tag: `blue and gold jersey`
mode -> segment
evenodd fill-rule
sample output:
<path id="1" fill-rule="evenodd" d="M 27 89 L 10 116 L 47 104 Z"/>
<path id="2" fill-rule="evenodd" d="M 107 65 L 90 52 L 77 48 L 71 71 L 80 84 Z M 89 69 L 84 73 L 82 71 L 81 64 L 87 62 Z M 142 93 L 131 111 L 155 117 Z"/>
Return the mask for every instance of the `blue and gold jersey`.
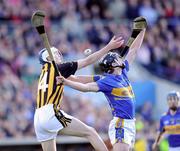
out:
<path id="1" fill-rule="evenodd" d="M 166 132 L 164 133 L 168 134 L 168 140 L 170 147 L 180 147 L 180 106 L 177 110 L 177 111 L 175 115 L 171 115 L 169 111 L 161 117 L 160 122 L 160 132 Z"/>
<path id="2" fill-rule="evenodd" d="M 127 72 L 129 71 L 129 65 L 127 60 L 123 63 L 125 63 L 125 67 L 120 75 L 108 74 L 104 74 L 104 76 L 94 76 L 94 82 L 95 80 L 99 88 L 99 92 L 103 92 L 107 99 L 111 108 L 113 116 L 115 117 L 119 117 L 125 119 L 133 119 L 135 115 L 135 100 L 133 91 L 129 80 L 127 76 Z"/>

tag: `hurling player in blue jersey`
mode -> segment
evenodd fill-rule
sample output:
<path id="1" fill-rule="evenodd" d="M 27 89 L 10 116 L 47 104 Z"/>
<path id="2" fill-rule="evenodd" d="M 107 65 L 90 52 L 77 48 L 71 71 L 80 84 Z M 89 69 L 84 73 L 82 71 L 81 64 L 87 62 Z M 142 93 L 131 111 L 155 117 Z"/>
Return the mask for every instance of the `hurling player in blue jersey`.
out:
<path id="1" fill-rule="evenodd" d="M 73 82 L 75 81 L 68 80 L 61 76 L 57 77 L 57 83 L 62 83 L 80 91 L 87 92 L 103 92 L 107 99 L 111 108 L 113 118 L 109 126 L 109 131 L 108 131 L 111 142 L 113 146 L 113 151 L 129 151 L 133 146 L 135 139 L 135 103 L 134 94 L 129 80 L 127 74 L 129 70 L 129 64 L 132 63 L 136 55 L 137 51 L 140 47 L 142 43 L 146 29 L 146 25 L 142 28 L 134 31 L 134 28 L 132 34 L 130 38 L 131 40 L 127 42 L 126 46 L 118 53 L 116 52 L 110 52 L 103 57 L 100 61 L 100 67 L 104 70 L 104 75 L 100 76 L 93 76 L 82 77 L 82 81 L 78 82 Z M 139 18 L 133 22 L 133 28 L 135 24 L 135 21 L 142 22 L 146 24 L 146 20 L 143 18 Z M 134 37 L 132 45 L 128 45 L 131 41 Z"/>
<path id="2" fill-rule="evenodd" d="M 169 151 L 180 151 L 180 108 L 179 104 L 180 100 L 180 96 L 179 92 L 173 91 L 167 95 L 167 101 L 169 108 L 167 112 L 161 117 L 160 122 L 160 128 L 156 139 L 154 144 L 153 145 L 153 150 L 156 150 L 158 145 L 159 145 L 160 141 L 162 138 L 163 134 L 168 134 Z"/>

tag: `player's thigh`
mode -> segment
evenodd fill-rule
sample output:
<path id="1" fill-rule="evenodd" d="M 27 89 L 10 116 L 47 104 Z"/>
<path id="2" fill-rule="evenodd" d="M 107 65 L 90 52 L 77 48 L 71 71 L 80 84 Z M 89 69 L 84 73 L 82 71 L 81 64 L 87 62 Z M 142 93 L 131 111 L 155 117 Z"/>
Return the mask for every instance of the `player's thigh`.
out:
<path id="1" fill-rule="evenodd" d="M 52 140 L 49 140 L 41 142 L 41 145 L 43 149 L 43 151 L 56 151 L 56 140 L 54 139 L 50 139 Z"/>
<path id="2" fill-rule="evenodd" d="M 68 126 L 59 131 L 59 135 L 60 134 L 70 135 L 83 137 L 86 136 L 91 132 L 93 132 L 93 128 L 90 127 L 85 124 L 76 118 L 73 117 L 71 123 L 68 124 Z"/>
<path id="3" fill-rule="evenodd" d="M 120 142 L 116 143 L 113 145 L 113 151 L 130 151 L 130 146 L 128 144 Z"/>

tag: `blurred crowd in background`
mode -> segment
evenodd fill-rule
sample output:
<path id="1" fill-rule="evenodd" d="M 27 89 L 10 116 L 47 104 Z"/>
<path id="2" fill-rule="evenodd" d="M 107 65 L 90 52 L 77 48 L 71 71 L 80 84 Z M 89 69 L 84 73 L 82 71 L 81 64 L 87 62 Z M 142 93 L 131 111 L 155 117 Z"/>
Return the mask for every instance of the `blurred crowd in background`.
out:
<path id="1" fill-rule="evenodd" d="M 137 57 L 137 61 L 150 72 L 155 75 L 176 83 L 180 83 L 180 17 L 180 0 L 86 0 L 42 0 L 1 0 L 0 4 L 0 95 L 0 130 L 0 138 L 9 137 L 15 137 L 34 136 L 33 121 L 33 115 L 35 110 L 37 81 L 40 70 L 40 66 L 38 62 L 38 52 L 43 48 L 41 40 L 31 24 L 30 19 L 33 12 L 38 9 L 46 11 L 47 17 L 45 23 L 50 43 L 62 51 L 65 59 L 76 59 L 83 54 L 83 49 L 90 48 L 95 51 L 105 45 L 114 34 L 123 36 L 126 41 L 131 33 L 131 24 L 134 17 L 143 16 L 148 20 L 148 28 L 146 34 L 145 39 Z M 111 115 L 106 104 L 100 107 L 96 106 L 87 99 L 80 96 L 74 96 L 73 101 L 66 95 L 63 101 L 63 109 L 70 114 L 91 125 L 99 132 L 107 132 L 108 124 L 111 118 Z M 157 127 L 157 121 L 153 121 L 152 114 L 153 110 L 151 104 L 147 102 L 144 106 L 137 110 L 137 147 L 144 145 L 145 150 L 149 149 L 154 139 Z"/>

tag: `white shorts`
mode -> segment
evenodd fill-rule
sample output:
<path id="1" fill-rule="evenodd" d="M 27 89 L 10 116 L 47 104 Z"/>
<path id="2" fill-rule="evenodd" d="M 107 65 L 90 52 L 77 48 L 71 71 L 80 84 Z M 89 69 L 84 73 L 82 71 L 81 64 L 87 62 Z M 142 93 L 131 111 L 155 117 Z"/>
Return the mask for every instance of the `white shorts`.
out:
<path id="1" fill-rule="evenodd" d="M 118 142 L 122 142 L 130 145 L 131 148 L 133 148 L 135 141 L 135 136 L 136 132 L 135 125 L 135 119 L 123 119 L 118 117 L 114 117 L 111 121 L 109 126 L 109 130 L 108 132 L 111 143 L 113 145 Z"/>
<path id="2" fill-rule="evenodd" d="M 56 115 L 54 109 L 53 104 L 49 104 L 37 109 L 36 109 L 34 117 L 34 126 L 37 139 L 40 142 L 50 140 L 56 138 L 57 135 L 60 130 L 67 126 L 67 123 L 70 123 L 73 117 L 67 114 L 63 111 L 62 110 L 58 111 L 56 109 Z"/>
<path id="3" fill-rule="evenodd" d="M 169 147 L 169 151 L 180 151 L 180 147 Z"/>

